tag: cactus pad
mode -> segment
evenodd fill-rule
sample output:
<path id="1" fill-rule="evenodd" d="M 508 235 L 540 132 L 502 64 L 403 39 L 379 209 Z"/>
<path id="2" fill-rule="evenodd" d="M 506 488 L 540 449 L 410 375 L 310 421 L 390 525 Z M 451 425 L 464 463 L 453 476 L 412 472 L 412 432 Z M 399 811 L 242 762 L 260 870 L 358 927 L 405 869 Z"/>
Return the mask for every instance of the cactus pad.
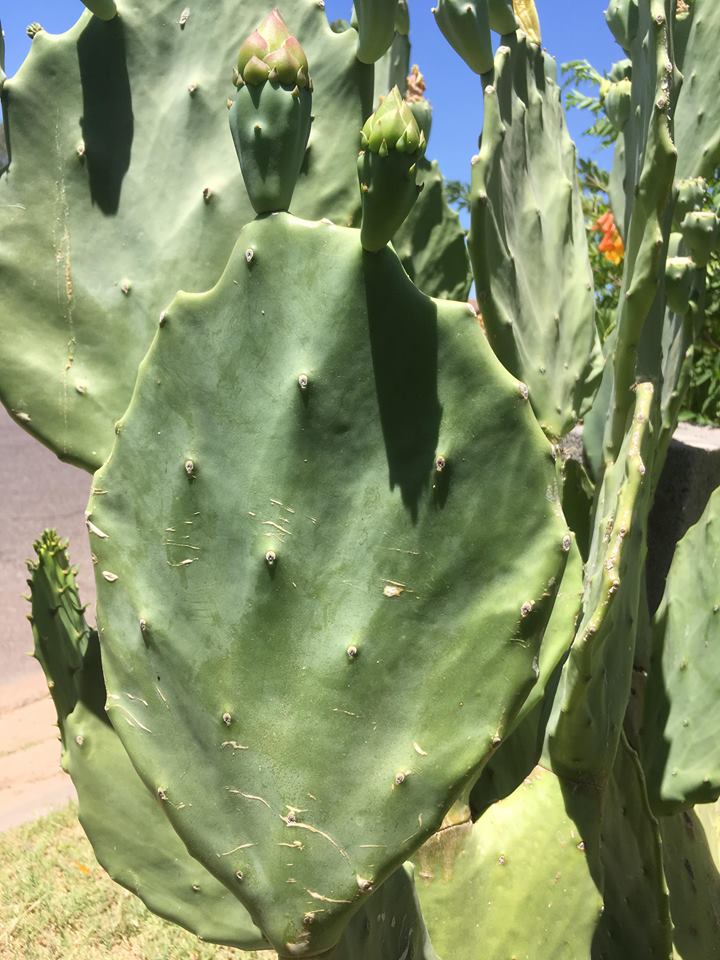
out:
<path id="1" fill-rule="evenodd" d="M 553 62 L 523 36 L 505 38 L 496 55 L 494 80 L 485 89 L 485 120 L 479 155 L 472 161 L 472 224 L 469 243 L 479 302 L 490 342 L 503 364 L 529 388 L 530 401 L 543 429 L 552 437 L 561 437 L 578 421 L 584 400 L 594 387 L 594 365 L 599 356 L 599 344 L 593 320 L 594 300 L 584 221 L 575 167 L 575 149 L 568 135 Z"/>
<path id="2" fill-rule="evenodd" d="M 104 711 L 105 693 L 97 634 L 86 625 L 64 544 L 48 531 L 36 545 L 37 560 L 29 566 L 35 655 L 44 669 L 56 707 L 63 743 L 63 766 L 73 780 L 79 799 L 79 818 L 99 862 L 115 881 L 139 897 L 153 912 L 196 933 L 205 940 L 256 950 L 267 945 L 245 910 L 229 891 L 189 854 L 162 811 L 161 801 L 148 790 L 134 769 Z"/>
<path id="3" fill-rule="evenodd" d="M 391 249 L 364 255 L 357 232 L 278 214 L 245 226 L 220 284 L 206 295 L 179 295 L 145 360 L 111 457 L 95 478 L 91 502 L 101 639 L 112 721 L 148 786 L 167 795 L 166 812 L 191 851 L 247 904 L 257 925 L 281 953 L 314 955 L 334 945 L 353 911 L 437 826 L 462 785 L 474 777 L 499 743 L 535 682 L 540 645 L 571 544 L 557 505 L 551 454 L 517 382 L 499 366 L 467 305 L 432 301 L 415 290 Z M 307 912 L 318 913 L 310 927 L 302 924 Z"/>
<path id="4" fill-rule="evenodd" d="M 652 414 L 654 391 L 651 383 L 638 384 L 634 415 L 619 458 L 606 472 L 597 498 L 594 533 L 586 569 L 582 619 L 564 668 L 549 728 L 549 744 L 553 767 L 558 772 L 573 779 L 590 777 L 601 780 L 609 774 L 616 752 L 630 691 L 638 607 L 646 545 L 646 524 L 649 505 L 654 448 Z"/>

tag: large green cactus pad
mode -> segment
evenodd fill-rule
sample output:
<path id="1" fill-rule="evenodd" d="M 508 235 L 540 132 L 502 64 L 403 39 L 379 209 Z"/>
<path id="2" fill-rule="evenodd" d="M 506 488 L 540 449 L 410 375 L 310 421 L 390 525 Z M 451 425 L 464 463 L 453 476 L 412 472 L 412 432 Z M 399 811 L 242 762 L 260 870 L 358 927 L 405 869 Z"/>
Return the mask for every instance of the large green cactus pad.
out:
<path id="1" fill-rule="evenodd" d="M 474 824 L 447 827 L 433 837 L 414 857 L 420 902 L 434 946 L 441 956 L 461 960 L 551 957 L 558 960 L 670 960 L 670 926 L 657 826 L 648 808 L 639 764 L 631 749 L 622 742 L 611 778 L 605 787 L 565 783 L 543 767 L 537 767 L 512 795 L 493 806 Z"/>
<path id="2" fill-rule="evenodd" d="M 650 474 L 654 455 L 652 414 L 654 391 L 651 383 L 638 384 L 635 410 L 617 461 L 606 471 L 596 504 L 594 533 L 586 569 L 582 619 L 564 668 L 549 728 L 549 745 L 554 769 L 571 779 L 604 779 L 610 771 L 616 752 L 630 691 L 642 573 L 646 550 L 646 524 L 651 492 Z"/>
<path id="3" fill-rule="evenodd" d="M 166 793 L 168 815 L 191 851 L 246 902 L 255 921 L 279 951 L 314 954 L 333 945 L 373 881 L 381 881 L 437 827 L 455 795 L 488 759 L 536 680 L 540 643 L 571 543 L 557 507 L 551 452 L 516 381 L 499 366 L 467 305 L 428 300 L 411 284 L 392 250 L 363 255 L 357 231 L 276 215 L 245 226 L 222 280 L 208 295 L 179 295 L 141 368 L 138 384 L 109 461 L 95 477 L 91 503 L 101 637 L 113 722 L 148 786 Z"/>
<path id="4" fill-rule="evenodd" d="M 0 181 L 0 320 L 6 333 L 0 355 L 0 398 L 18 421 L 64 458 L 93 470 L 105 459 L 112 442 L 112 425 L 127 407 L 139 363 L 149 345 L 159 314 L 180 287 L 204 290 L 217 280 L 241 225 L 254 217 L 243 186 L 228 127 L 226 104 L 238 46 L 268 11 L 265 2 L 194 4 L 187 19 L 173 0 L 122 0 L 119 17 L 105 23 L 86 12 L 69 32 L 59 37 L 37 33 L 25 64 L 4 86 L 12 129 L 12 165 Z M 292 208 L 301 215 L 347 223 L 359 208 L 355 166 L 360 127 L 371 108 L 373 70 L 356 61 L 356 32 L 332 33 L 321 5 L 312 0 L 288 0 L 282 7 L 288 23 L 307 51 L 315 83 L 315 124 Z"/>
<path id="5" fill-rule="evenodd" d="M 485 118 L 479 153 L 472 163 L 472 224 L 469 243 L 478 297 L 490 343 L 505 366 L 529 387 L 530 400 L 543 429 L 552 437 L 561 437 L 579 420 L 584 400 L 594 387 L 595 362 L 599 360 L 599 345 L 594 323 L 593 285 L 576 166 L 575 148 L 568 134 L 553 61 L 522 34 L 505 38 L 496 56 L 494 77 L 485 89 Z"/>
<path id="6" fill-rule="evenodd" d="M 689 530 L 676 549 L 661 606 L 655 617 L 653 655 L 649 675 L 643 733 L 643 755 L 651 798 L 660 811 L 672 811 L 698 803 L 709 803 L 720 797 L 720 748 L 717 732 L 720 721 L 720 489 L 712 495 L 700 520 Z"/>
<path id="7" fill-rule="evenodd" d="M 78 794 L 80 820 L 99 861 L 114 880 L 141 898 L 152 911 L 189 929 L 204 940 L 249 949 L 268 947 L 237 898 L 190 855 L 162 811 L 162 799 L 150 792 L 138 776 L 104 711 L 106 692 L 101 667 L 97 634 L 86 625 L 64 544 L 52 533 L 46 533 L 36 545 L 37 559 L 31 566 L 31 589 L 35 654 L 45 671 L 56 706 L 63 737 L 63 768 L 70 774 Z M 400 867 L 354 917 L 337 948 L 326 960 L 394 960 L 408 949 L 417 960 L 436 960 L 414 895 L 412 869 Z"/>
<path id="8" fill-rule="evenodd" d="M 104 711 L 105 693 L 97 635 L 85 622 L 64 544 L 52 533 L 46 533 L 36 545 L 37 559 L 31 566 L 31 592 L 35 655 L 45 672 L 56 707 L 63 741 L 63 767 L 70 775 L 77 790 L 80 821 L 99 861 L 114 880 L 141 898 L 152 911 L 192 931 L 205 940 L 252 949 L 267 946 L 245 910 L 232 894 L 190 855 L 164 815 L 160 800 L 151 794 L 134 769 Z"/>

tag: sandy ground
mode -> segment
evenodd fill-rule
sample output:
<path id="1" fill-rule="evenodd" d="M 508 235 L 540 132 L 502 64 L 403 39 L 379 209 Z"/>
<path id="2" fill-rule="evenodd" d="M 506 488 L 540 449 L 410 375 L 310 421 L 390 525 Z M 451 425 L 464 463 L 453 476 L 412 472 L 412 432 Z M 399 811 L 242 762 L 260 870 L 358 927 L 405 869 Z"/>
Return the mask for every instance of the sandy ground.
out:
<path id="1" fill-rule="evenodd" d="M 46 527 L 51 527 L 70 540 L 70 559 L 78 567 L 82 601 L 90 604 L 89 617 L 94 605 L 94 589 L 84 515 L 91 477 L 83 472 L 60 462 L 52 453 L 16 426 L 0 406 L 0 628 L 0 831 L 63 805 L 72 794 L 72 784 L 59 768 L 60 753 L 54 711 L 41 669 L 28 653 L 32 648 L 31 628 L 26 618 L 30 606 L 23 595 L 27 593 L 25 560 L 33 554 L 32 545 Z"/>

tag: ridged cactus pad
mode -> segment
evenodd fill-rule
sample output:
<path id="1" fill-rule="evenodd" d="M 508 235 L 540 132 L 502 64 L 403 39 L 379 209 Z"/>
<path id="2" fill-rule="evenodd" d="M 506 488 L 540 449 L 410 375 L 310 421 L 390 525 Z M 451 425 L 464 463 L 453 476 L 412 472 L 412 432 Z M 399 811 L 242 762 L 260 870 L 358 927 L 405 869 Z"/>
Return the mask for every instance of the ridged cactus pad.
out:
<path id="1" fill-rule="evenodd" d="M 563 671 L 549 729 L 549 750 L 554 770 L 573 779 L 595 779 L 601 781 L 609 774 L 617 750 L 630 691 L 646 545 L 646 525 L 650 502 L 651 476 L 654 455 L 653 384 L 644 382 L 637 387 L 635 408 L 618 461 L 606 472 L 595 504 L 595 526 L 586 569 L 582 619 Z"/>
<path id="2" fill-rule="evenodd" d="M 599 344 L 593 321 L 594 307 L 592 278 L 585 236 L 585 227 L 575 166 L 575 149 L 568 135 L 553 61 L 521 34 L 506 38 L 496 54 L 494 78 L 485 86 L 485 119 L 479 154 L 472 163 L 472 222 L 469 245 L 479 302 L 490 342 L 504 365 L 528 387 L 531 404 L 545 432 L 560 438 L 579 420 L 586 396 L 591 394 L 599 368 Z"/>
<path id="3" fill-rule="evenodd" d="M 280 953 L 315 955 L 337 942 L 345 922 L 381 881 L 436 828 L 455 795 L 495 751 L 536 680 L 542 637 L 572 542 L 557 507 L 551 454 L 517 382 L 497 364 L 468 305 L 429 300 L 412 286 L 392 250 L 364 254 L 357 232 L 278 214 L 244 227 L 222 280 L 209 294 L 177 297 L 146 359 L 110 459 L 96 476 L 90 506 L 99 597 L 99 624 L 111 719 L 148 787 L 167 796 L 166 813 L 192 852 L 246 903 L 255 922 Z M 416 696 L 419 683 L 433 695 Z"/>
<path id="4" fill-rule="evenodd" d="M 192 931 L 205 940 L 251 949 L 267 946 L 246 911 L 231 893 L 190 855 L 165 816 L 160 799 L 150 792 L 137 774 L 105 714 L 106 691 L 102 673 L 97 634 L 86 625 L 65 546 L 54 533 L 48 532 L 35 545 L 37 557 L 29 566 L 35 655 L 44 669 L 56 707 L 63 744 L 63 768 L 70 774 L 78 794 L 80 821 L 99 861 L 114 880 L 141 898 L 152 911 Z"/>

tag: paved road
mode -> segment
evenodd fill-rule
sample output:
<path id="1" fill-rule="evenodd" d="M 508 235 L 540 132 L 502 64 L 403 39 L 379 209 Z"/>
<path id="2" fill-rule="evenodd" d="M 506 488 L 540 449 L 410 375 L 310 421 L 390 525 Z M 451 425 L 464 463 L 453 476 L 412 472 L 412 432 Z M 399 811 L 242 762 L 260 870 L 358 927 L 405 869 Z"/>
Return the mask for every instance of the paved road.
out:
<path id="1" fill-rule="evenodd" d="M 30 607 L 22 595 L 27 593 L 25 560 L 33 554 L 32 545 L 46 527 L 55 528 L 62 537 L 70 538 L 70 558 L 78 568 L 82 602 L 91 603 L 90 616 L 94 605 L 94 588 L 84 516 L 84 511 L 89 493 L 90 476 L 84 472 L 60 462 L 52 453 L 18 427 L 0 406 L 0 709 L 10 697 L 10 686 L 20 681 L 30 681 L 39 671 L 38 665 L 26 655 L 33 645 L 26 616 Z"/>

